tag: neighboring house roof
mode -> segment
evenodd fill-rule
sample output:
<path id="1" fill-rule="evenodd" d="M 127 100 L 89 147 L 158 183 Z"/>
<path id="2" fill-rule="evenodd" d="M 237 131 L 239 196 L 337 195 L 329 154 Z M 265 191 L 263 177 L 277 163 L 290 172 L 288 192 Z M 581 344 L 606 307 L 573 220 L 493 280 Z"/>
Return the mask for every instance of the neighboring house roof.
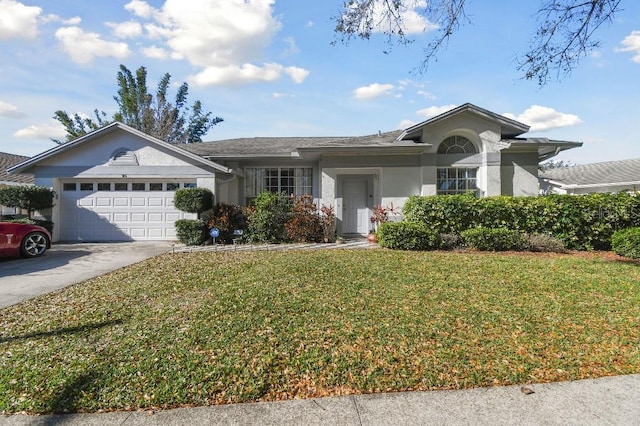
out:
<path id="1" fill-rule="evenodd" d="M 398 138 L 403 140 L 419 138 L 422 132 L 422 128 L 426 126 L 449 118 L 462 113 L 469 112 L 473 114 L 487 119 L 496 122 L 502 126 L 501 132 L 502 138 L 513 138 L 529 131 L 530 127 L 527 125 L 499 114 L 497 114 L 469 103 L 465 104 L 428 119 L 404 130 Z"/>
<path id="2" fill-rule="evenodd" d="M 584 188 L 604 186 L 633 185 L 640 185 L 640 159 L 625 160 L 596 163 L 546 170 L 540 174 L 541 178 L 547 179 L 554 183 L 558 184 L 564 188 Z"/>
<path id="3" fill-rule="evenodd" d="M 29 157 L 0 152 L 0 184 L 12 185 L 27 184 L 34 184 L 35 180 L 33 175 L 31 174 L 16 175 L 7 173 L 7 169 L 29 159 Z"/>
<path id="4" fill-rule="evenodd" d="M 101 136 L 117 130 L 123 130 L 144 139 L 150 143 L 162 146 L 166 149 L 183 155 L 197 162 L 225 173 L 234 173 L 231 169 L 203 158 L 188 151 L 183 149 L 177 145 L 167 143 L 119 122 L 115 122 L 94 131 L 74 140 L 60 145 L 7 169 L 11 173 L 22 173 L 27 172 L 40 162 L 44 160 L 58 155 L 80 145 L 85 144 Z"/>

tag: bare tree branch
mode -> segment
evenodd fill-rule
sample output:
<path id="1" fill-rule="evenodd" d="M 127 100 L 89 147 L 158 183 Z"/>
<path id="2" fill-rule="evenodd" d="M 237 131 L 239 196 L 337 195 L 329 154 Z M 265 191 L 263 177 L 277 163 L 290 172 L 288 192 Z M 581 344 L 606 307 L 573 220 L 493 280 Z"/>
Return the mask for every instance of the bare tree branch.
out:
<path id="1" fill-rule="evenodd" d="M 612 22 L 615 13 L 621 10 L 619 5 L 622 0 L 547 0 L 542 5 L 538 12 L 539 27 L 529 49 L 519 61 L 517 69 L 522 72 L 525 79 L 537 79 L 539 85 L 544 86 L 552 77 L 559 80 L 568 75 L 588 53 L 600 47 L 600 42 L 593 38 L 595 31 L 605 23 Z"/>
<path id="2" fill-rule="evenodd" d="M 518 61 L 517 71 L 522 72 L 524 79 L 535 80 L 543 87 L 552 78 L 560 80 L 571 72 L 587 54 L 600 46 L 599 41 L 594 38 L 594 34 L 603 24 L 612 22 L 615 14 L 621 10 L 620 6 L 621 0 L 541 0 L 540 6 L 537 12 L 537 19 L 539 26 L 528 49 Z M 465 13 L 466 0 L 433 0 L 425 3 L 418 0 L 349 0 L 343 4 L 341 12 L 333 18 L 336 22 L 335 32 L 341 43 L 346 44 L 354 38 L 368 39 L 377 31 L 387 36 L 387 41 L 390 45 L 395 43 L 406 44 L 413 41 L 407 37 L 403 14 L 411 10 L 417 11 L 422 4 L 422 16 L 438 26 L 438 34 L 425 48 L 419 71 L 424 73 L 439 51 L 452 35 L 457 32 L 462 24 L 469 21 Z"/>

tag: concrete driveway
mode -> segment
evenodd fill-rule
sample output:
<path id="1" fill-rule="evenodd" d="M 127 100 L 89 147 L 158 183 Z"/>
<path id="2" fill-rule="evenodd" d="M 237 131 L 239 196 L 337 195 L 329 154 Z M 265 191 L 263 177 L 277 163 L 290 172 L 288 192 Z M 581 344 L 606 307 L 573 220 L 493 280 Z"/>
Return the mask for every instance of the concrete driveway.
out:
<path id="1" fill-rule="evenodd" d="M 170 242 L 127 242 L 125 243 L 87 243 L 55 244 L 41 257 L 34 259 L 24 259 L 0 258 L 0 309 L 37 296 L 83 281 L 160 254 L 172 251 L 174 245 Z"/>

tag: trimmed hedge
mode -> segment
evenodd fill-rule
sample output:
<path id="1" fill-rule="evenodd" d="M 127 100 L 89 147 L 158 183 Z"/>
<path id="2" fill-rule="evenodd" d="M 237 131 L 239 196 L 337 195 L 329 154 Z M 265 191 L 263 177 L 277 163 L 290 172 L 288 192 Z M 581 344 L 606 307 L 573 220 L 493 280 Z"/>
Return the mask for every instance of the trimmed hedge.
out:
<path id="1" fill-rule="evenodd" d="M 615 253 L 621 256 L 635 259 L 640 258 L 640 228 L 637 227 L 633 228 L 629 228 L 617 231 L 612 235 L 612 248 Z"/>
<path id="2" fill-rule="evenodd" d="M 208 238 L 207 227 L 203 221 L 190 219 L 180 219 L 175 222 L 175 225 L 177 237 L 180 242 L 186 245 L 200 245 Z"/>
<path id="3" fill-rule="evenodd" d="M 527 247 L 525 235 L 519 231 L 502 228 L 474 228 L 462 231 L 461 235 L 468 247 L 478 250 L 485 251 L 511 251 L 509 250 L 519 251 L 523 250 Z"/>
<path id="4" fill-rule="evenodd" d="M 515 197 L 503 196 L 483 198 L 476 198 L 471 195 L 429 196 L 413 196 L 408 199 L 403 208 L 404 219 L 408 222 L 416 222 L 424 224 L 439 234 L 459 234 L 466 229 L 477 228 L 506 228 L 529 234 L 550 234 L 559 239 L 570 249 L 587 250 L 609 250 L 611 246 L 611 238 L 615 230 L 640 226 L 640 198 L 626 193 L 612 194 L 568 195 L 555 195 L 532 197 Z"/>
<path id="5" fill-rule="evenodd" d="M 190 213 L 196 213 L 198 214 L 212 208 L 213 204 L 213 195 L 212 191 L 206 188 L 184 188 L 176 191 L 174 195 L 174 206 L 179 210 Z"/>
<path id="6" fill-rule="evenodd" d="M 37 210 L 41 210 L 53 207 L 54 203 L 55 191 L 47 187 L 37 186 L 28 186 L 18 185 L 16 186 L 8 186 L 0 189 L 0 204 L 9 207 L 16 207 L 24 209 L 28 211 L 30 219 L 33 212 Z"/>
<path id="7" fill-rule="evenodd" d="M 380 246 L 391 249 L 408 250 L 436 250 L 439 246 L 439 241 L 438 234 L 424 225 L 419 223 L 401 222 L 385 222 L 380 225 L 376 234 Z"/>

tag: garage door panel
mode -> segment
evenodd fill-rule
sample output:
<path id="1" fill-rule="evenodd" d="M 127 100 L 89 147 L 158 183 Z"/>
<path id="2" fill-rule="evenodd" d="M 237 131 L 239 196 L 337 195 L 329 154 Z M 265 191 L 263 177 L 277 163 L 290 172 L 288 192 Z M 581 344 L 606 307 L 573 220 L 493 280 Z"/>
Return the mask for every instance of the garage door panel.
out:
<path id="1" fill-rule="evenodd" d="M 140 197 L 134 197 L 136 198 L 131 198 L 130 203 L 131 206 L 134 207 L 145 207 L 147 203 L 146 202 L 146 198 Z"/>
<path id="2" fill-rule="evenodd" d="M 151 222 L 164 222 L 164 215 L 161 213 L 149 213 L 148 216 L 148 221 Z"/>
<path id="3" fill-rule="evenodd" d="M 184 218 L 196 218 L 196 215 L 177 211 L 173 205 L 173 191 L 100 191 L 96 192 L 66 191 L 61 191 L 61 213 L 60 240 L 87 241 L 162 240 L 176 240 L 175 221 Z"/>
<path id="4" fill-rule="evenodd" d="M 148 197 L 148 206 L 151 207 L 161 207 L 164 205 L 164 201 L 163 198 L 154 197 L 150 197 L 149 199 Z"/>
<path id="5" fill-rule="evenodd" d="M 131 222 L 147 222 L 147 214 L 143 212 L 141 213 L 132 213 L 130 217 L 131 217 Z"/>
<path id="6" fill-rule="evenodd" d="M 164 234 L 164 229 L 160 228 L 152 228 L 148 230 L 148 236 L 149 238 L 153 238 L 160 239 L 164 237 L 165 233 Z"/>
<path id="7" fill-rule="evenodd" d="M 128 223 L 129 221 L 129 214 L 127 213 L 123 213 L 119 212 L 117 213 L 113 213 L 113 217 L 112 222 L 117 224 L 118 223 Z"/>

